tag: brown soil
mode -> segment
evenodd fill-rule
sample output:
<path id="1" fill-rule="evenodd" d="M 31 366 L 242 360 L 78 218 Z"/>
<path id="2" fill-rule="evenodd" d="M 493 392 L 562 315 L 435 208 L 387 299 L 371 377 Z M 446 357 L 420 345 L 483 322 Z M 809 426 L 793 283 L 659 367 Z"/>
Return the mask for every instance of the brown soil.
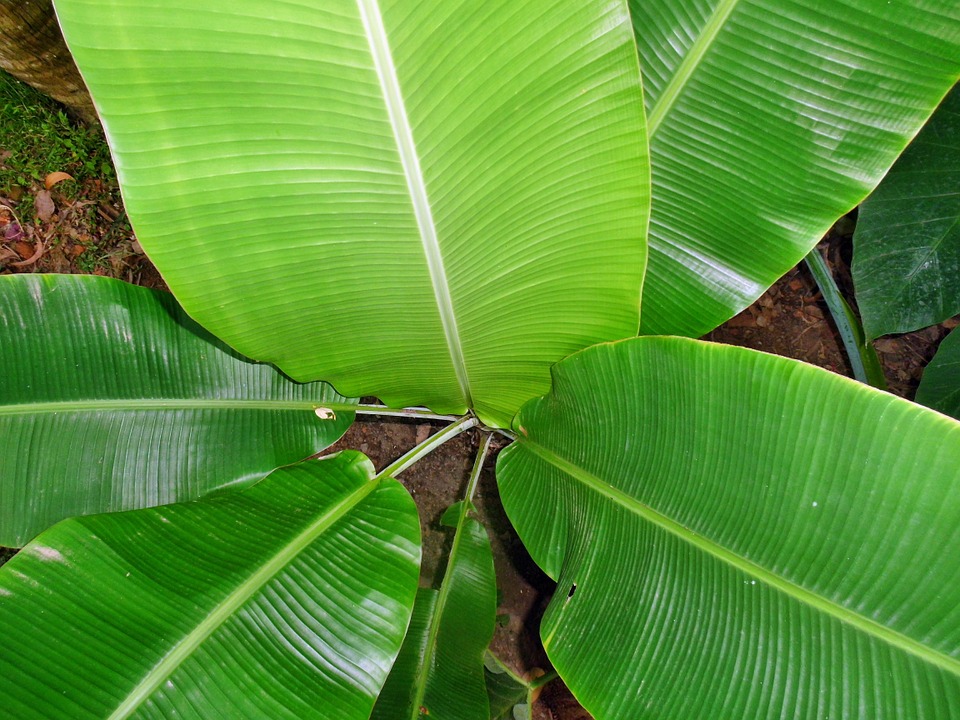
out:
<path id="1" fill-rule="evenodd" d="M 41 198 L 42 186 L 24 194 L 0 187 L 0 222 L 0 274 L 15 272 L 95 272 L 151 287 L 163 287 L 163 281 L 141 251 L 125 219 L 117 190 L 97 181 L 89 181 L 65 193 L 55 185 L 48 198 Z M 802 265 L 791 270 L 748 309 L 708 335 L 708 339 L 794 357 L 849 376 L 849 366 L 826 308 L 811 276 Z M 486 463 L 475 501 L 491 537 L 495 555 L 502 617 L 493 645 L 494 652 L 521 674 L 550 667 L 537 638 L 537 624 L 554 586 L 531 560 L 505 517 L 498 498 L 492 469 L 502 440 Z M 440 528 L 439 517 L 463 492 L 479 442 L 479 431 L 470 431 L 450 442 L 399 476 L 419 505 L 424 535 L 423 585 L 437 584 L 451 539 L 450 530 Z M 957 319 L 916 333 L 878 340 L 876 344 L 892 392 L 911 399 L 922 371 L 943 335 L 958 323 Z M 379 469 L 437 430 L 440 425 L 414 421 L 384 422 L 369 418 L 357 421 L 335 448 L 356 448 L 367 454 Z M 851 222 L 844 220 L 820 244 L 848 300 L 852 298 L 849 264 Z M 534 713 L 535 720 L 581 720 L 588 717 L 559 683 L 552 683 L 542 695 Z M 19 223 L 22 215 L 34 218 L 28 223 Z M 37 209 L 49 199 L 53 205 Z M 0 563 L 6 558 L 0 548 Z"/>
<path id="2" fill-rule="evenodd" d="M 851 369 L 832 319 L 815 282 L 805 265 L 801 264 L 792 269 L 751 306 L 704 338 L 712 341 L 741 346 L 802 360 L 851 377 Z M 902 335 L 882 337 L 873 343 L 881 362 L 890 392 L 912 400 L 924 369 L 944 336 L 960 323 L 960 315 L 938 325 Z M 854 290 L 849 266 L 852 250 L 853 218 L 842 218 L 817 247 L 823 254 L 843 295 L 855 309 Z"/>

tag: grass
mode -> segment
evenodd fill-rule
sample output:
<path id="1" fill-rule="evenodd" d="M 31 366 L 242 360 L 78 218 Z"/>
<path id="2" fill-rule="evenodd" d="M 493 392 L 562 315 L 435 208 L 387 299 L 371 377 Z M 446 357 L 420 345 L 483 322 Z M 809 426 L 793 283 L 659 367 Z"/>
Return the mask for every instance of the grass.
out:
<path id="1" fill-rule="evenodd" d="M 9 195 L 42 183 L 47 174 L 57 171 L 68 172 L 79 182 L 87 178 L 96 177 L 115 183 L 115 176 L 108 148 L 99 129 L 76 122 L 66 115 L 61 106 L 0 70 L 0 195 Z"/>
<path id="2" fill-rule="evenodd" d="M 77 272 L 115 275 L 119 270 L 115 259 L 129 257 L 133 234 L 122 208 L 115 172 L 109 150 L 99 127 L 86 125 L 69 117 L 61 105 L 0 70 L 0 202 L 12 208 L 27 234 L 23 243 L 32 247 L 35 241 L 42 240 L 45 246 L 44 253 L 34 264 L 20 271 L 31 272 Z M 52 192 L 56 212 L 51 221 L 37 217 L 36 199 L 44 188 L 44 180 L 51 172 L 67 172 L 75 181 L 61 181 Z M 33 250 L 21 247 L 15 251 L 20 258 L 26 258 Z M 12 270 L 0 261 L 0 271 Z M 10 213 L 6 212 L 0 220 L 4 225 Z M 13 247 L 8 242 L 6 257 L 10 260 L 9 250 Z"/>

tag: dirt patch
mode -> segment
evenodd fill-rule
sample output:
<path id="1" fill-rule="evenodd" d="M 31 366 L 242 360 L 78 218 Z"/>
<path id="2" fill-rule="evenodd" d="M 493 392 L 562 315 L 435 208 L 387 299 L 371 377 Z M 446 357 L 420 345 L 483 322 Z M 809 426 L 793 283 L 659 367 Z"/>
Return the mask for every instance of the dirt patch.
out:
<path id="1" fill-rule="evenodd" d="M 751 306 L 706 336 L 707 340 L 746 347 L 804 361 L 846 376 L 852 376 L 852 371 L 833 320 L 814 279 L 802 262 L 786 274 Z M 911 333 L 883 337 L 874 342 L 891 393 L 912 400 L 924 369 L 934 354 L 942 338 L 960 323 L 959 315 L 943 323 Z M 818 246 L 847 302 L 856 310 L 851 269 L 853 218 L 842 218 Z"/>

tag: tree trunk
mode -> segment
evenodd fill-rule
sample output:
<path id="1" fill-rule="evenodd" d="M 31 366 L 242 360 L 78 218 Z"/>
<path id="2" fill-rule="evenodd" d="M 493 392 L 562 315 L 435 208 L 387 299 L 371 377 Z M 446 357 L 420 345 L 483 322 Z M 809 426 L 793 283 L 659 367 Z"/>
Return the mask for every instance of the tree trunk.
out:
<path id="1" fill-rule="evenodd" d="M 51 0 L 0 0 L 0 67 L 15 77 L 66 105 L 73 115 L 87 122 L 97 122 L 97 116 L 89 94 L 66 46 L 54 13 Z"/>

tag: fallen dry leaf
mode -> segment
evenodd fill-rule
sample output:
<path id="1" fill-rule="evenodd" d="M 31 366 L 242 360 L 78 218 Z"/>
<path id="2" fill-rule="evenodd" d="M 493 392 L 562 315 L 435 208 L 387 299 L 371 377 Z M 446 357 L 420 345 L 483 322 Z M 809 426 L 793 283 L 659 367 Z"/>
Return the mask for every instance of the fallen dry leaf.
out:
<path id="1" fill-rule="evenodd" d="M 20 262 L 10 263 L 11 267 L 25 267 L 34 264 L 43 255 L 45 248 L 42 242 L 38 240 L 36 243 L 33 254 L 28 258 Z M 25 245 L 25 243 L 17 243 L 17 245 Z M 20 252 L 19 247 L 17 252 Z M 21 252 L 21 255 L 26 254 Z"/>
<path id="2" fill-rule="evenodd" d="M 26 242 L 21 240 L 12 243 L 14 249 L 21 258 L 26 258 L 33 254 L 34 250 L 33 246 Z"/>
<path id="3" fill-rule="evenodd" d="M 41 221 L 46 222 L 50 220 L 56 209 L 50 193 L 47 189 L 37 193 L 34 202 L 35 211 L 37 216 Z"/>
<path id="4" fill-rule="evenodd" d="M 3 239 L 8 242 L 12 242 L 21 241 L 25 236 L 22 228 L 17 220 L 11 220 L 3 226 Z"/>
<path id="5" fill-rule="evenodd" d="M 419 444 L 425 441 L 430 435 L 432 428 L 429 424 L 422 424 L 417 426 L 416 437 L 415 444 Z"/>
<path id="6" fill-rule="evenodd" d="M 44 183 L 47 190 L 51 189 L 57 184 L 65 180 L 74 180 L 73 176 L 61 171 L 49 173 L 45 178 Z"/>

